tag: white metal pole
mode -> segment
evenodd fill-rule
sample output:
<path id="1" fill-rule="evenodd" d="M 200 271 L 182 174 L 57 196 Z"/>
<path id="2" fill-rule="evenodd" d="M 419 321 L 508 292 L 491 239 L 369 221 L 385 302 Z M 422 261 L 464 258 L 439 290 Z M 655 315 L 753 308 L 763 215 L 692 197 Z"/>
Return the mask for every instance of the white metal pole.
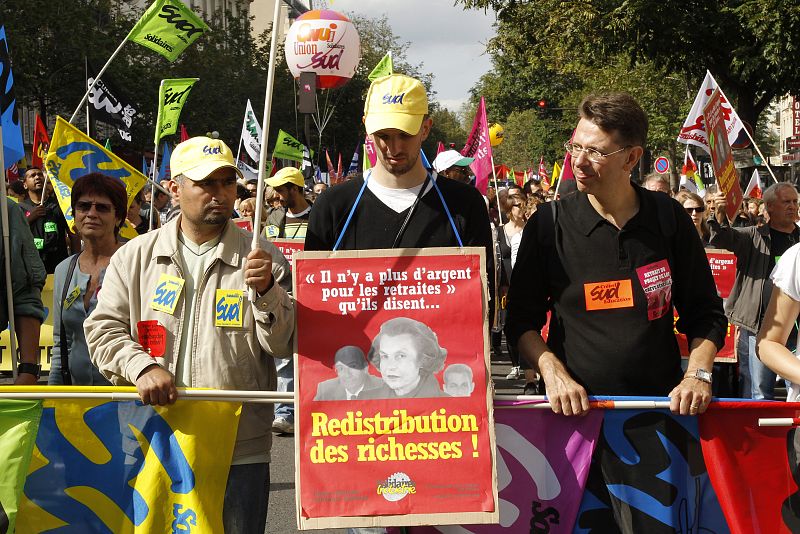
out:
<path id="1" fill-rule="evenodd" d="M 274 9 L 269 62 L 267 81 L 265 92 L 265 100 L 262 124 L 262 137 L 260 151 L 255 213 L 253 223 L 252 249 L 258 248 L 261 229 L 261 219 L 264 206 L 264 193 L 266 173 L 267 143 L 269 136 L 269 128 L 272 100 L 278 35 L 280 31 L 280 14 L 281 2 L 276 0 Z M 250 302 L 256 301 L 256 294 L 255 289 L 251 287 L 248 292 Z"/>
<path id="2" fill-rule="evenodd" d="M 11 275 L 10 240 L 10 233 L 7 200 L 6 179 L 5 175 L 2 177 L 2 185 L 0 188 L 0 219 L 2 226 L 5 277 L 6 287 L 6 301 L 8 314 L 9 330 L 9 335 L 12 369 L 12 376 L 16 381 L 17 375 L 17 349 L 13 297 L 13 288 Z M 0 168 L 5 173 L 5 168 L 2 132 L 2 128 L 0 125 Z"/>
<path id="3" fill-rule="evenodd" d="M 492 169 L 494 187 L 495 189 L 496 201 L 498 209 L 498 216 L 499 226 L 503 226 L 502 210 L 500 206 L 499 192 L 496 174 L 495 168 L 495 164 L 493 158 L 493 154 L 490 153 L 490 157 Z"/>
<path id="4" fill-rule="evenodd" d="M 97 75 L 79 103 L 71 117 L 69 121 L 70 125 L 73 122 L 78 112 L 81 108 L 88 98 L 89 93 L 92 91 L 100 78 L 112 61 L 120 51 L 127 41 L 127 35 L 110 57 Z"/>

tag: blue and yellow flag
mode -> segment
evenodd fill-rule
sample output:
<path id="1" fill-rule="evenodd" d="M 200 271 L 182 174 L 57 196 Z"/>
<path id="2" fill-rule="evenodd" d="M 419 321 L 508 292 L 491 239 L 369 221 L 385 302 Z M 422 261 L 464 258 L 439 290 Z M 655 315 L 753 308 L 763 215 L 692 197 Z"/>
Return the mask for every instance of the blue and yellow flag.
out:
<path id="1" fill-rule="evenodd" d="M 60 117 L 58 117 L 47 157 L 45 161 L 45 170 L 52 184 L 60 206 L 71 229 L 75 226 L 70 202 L 72 185 L 79 177 L 92 172 L 99 172 L 120 179 L 125 186 L 128 198 L 127 205 L 129 207 L 133 198 L 148 180 L 143 174 Z"/>
<path id="2" fill-rule="evenodd" d="M 222 510 L 227 477 L 233 452 L 241 403 L 180 400 L 169 407 L 146 406 L 134 401 L 120 401 L 59 399 L 44 401 L 34 450 L 20 502 L 16 525 L 16 534 L 24 534 L 62 529 L 72 532 L 152 533 L 159 532 L 222 532 Z M 102 388 L 103 392 L 128 391 L 132 388 Z"/>

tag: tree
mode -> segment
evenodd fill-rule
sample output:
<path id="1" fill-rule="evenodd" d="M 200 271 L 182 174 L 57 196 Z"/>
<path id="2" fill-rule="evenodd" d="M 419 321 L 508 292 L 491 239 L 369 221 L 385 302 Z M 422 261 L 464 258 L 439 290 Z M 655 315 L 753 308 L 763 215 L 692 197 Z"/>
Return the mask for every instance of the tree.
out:
<path id="1" fill-rule="evenodd" d="M 543 58 L 559 72 L 566 74 L 580 73 L 583 67 L 593 67 L 622 56 L 628 58 L 629 65 L 648 63 L 685 81 L 689 87 L 698 88 L 706 69 L 710 69 L 733 102 L 741 118 L 755 126 L 760 115 L 774 98 L 783 94 L 800 92 L 800 72 L 794 66 L 800 35 L 800 6 L 795 0 L 640 0 L 633 2 L 619 2 L 615 0 L 585 0 L 581 2 L 563 2 L 559 0 L 540 0 L 536 2 L 522 2 L 515 0 L 458 0 L 467 8 L 493 9 L 498 12 L 498 36 L 490 45 L 491 50 L 505 61 L 523 63 L 527 57 Z"/>

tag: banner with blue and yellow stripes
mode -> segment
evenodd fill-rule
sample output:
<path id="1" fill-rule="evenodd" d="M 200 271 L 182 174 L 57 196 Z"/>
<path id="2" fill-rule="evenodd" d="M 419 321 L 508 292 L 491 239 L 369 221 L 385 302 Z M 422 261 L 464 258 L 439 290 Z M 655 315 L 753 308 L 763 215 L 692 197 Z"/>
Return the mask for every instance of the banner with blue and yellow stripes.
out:
<path id="1" fill-rule="evenodd" d="M 92 399 L 57 399 L 41 401 L 38 430 L 28 424 L 26 435 L 35 441 L 18 503 L 16 518 L 11 515 L 11 533 L 15 522 L 17 534 L 26 534 L 65 528 L 71 532 L 134 533 L 171 532 L 222 532 L 222 506 L 241 408 L 241 403 L 181 400 L 169 407 L 148 406 L 136 401 L 112 401 Z M 41 387 L 42 392 L 65 391 L 130 392 L 132 388 L 67 388 Z M 17 435 L 0 434 L 0 451 L 12 450 L 22 439 Z M 0 426 L 9 401 L 0 401 Z M 0 482 L 7 469 L 5 462 L 0 462 Z M 10 392 L 19 388 L 3 388 Z"/>

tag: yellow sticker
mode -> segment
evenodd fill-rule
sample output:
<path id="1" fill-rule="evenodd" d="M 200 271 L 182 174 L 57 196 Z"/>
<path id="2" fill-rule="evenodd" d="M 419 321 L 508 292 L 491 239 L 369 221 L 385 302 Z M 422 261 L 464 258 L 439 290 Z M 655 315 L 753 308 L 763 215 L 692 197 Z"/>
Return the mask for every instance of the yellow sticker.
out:
<path id="1" fill-rule="evenodd" d="M 79 286 L 76 286 L 68 295 L 64 301 L 63 308 L 66 309 L 70 307 L 75 301 L 79 297 L 81 290 Z"/>
<path id="2" fill-rule="evenodd" d="M 222 327 L 242 327 L 243 323 L 242 316 L 242 310 L 244 298 L 244 292 L 240 290 L 217 289 L 215 303 L 215 326 Z"/>
<path id="3" fill-rule="evenodd" d="M 265 227 L 264 234 L 269 239 L 273 239 L 279 237 L 280 233 L 280 227 L 273 225 L 269 225 Z"/>
<path id="4" fill-rule="evenodd" d="M 161 274 L 156 286 L 151 304 L 152 309 L 170 314 L 174 314 L 181 292 L 185 282 L 183 279 L 165 274 Z"/>

